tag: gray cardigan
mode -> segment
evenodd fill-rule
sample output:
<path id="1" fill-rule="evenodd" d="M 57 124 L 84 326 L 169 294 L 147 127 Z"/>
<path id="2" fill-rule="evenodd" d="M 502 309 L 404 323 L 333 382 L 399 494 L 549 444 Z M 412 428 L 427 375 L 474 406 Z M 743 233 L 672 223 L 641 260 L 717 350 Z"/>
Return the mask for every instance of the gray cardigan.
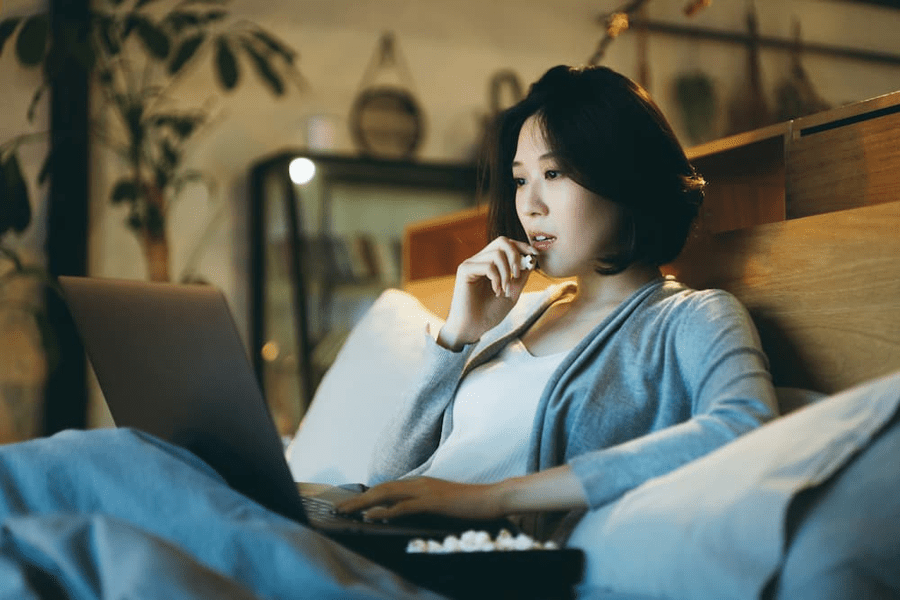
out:
<path id="1" fill-rule="evenodd" d="M 777 408 L 767 362 L 748 312 L 732 295 L 720 290 L 694 291 L 671 279 L 658 279 L 637 290 L 608 316 L 566 356 L 543 390 L 530 438 L 529 473 L 568 463 L 580 480 L 592 509 L 604 504 L 653 477 L 660 476 L 732 440 L 775 416 Z M 371 480 L 378 481 L 418 475 L 427 467 L 434 452 L 453 428 L 452 403 L 461 378 L 471 369 L 492 359 L 503 347 L 529 327 L 553 301 L 574 290 L 574 284 L 560 284 L 542 292 L 524 294 L 508 316 L 478 342 L 454 353 L 430 341 L 426 347 L 426 368 L 398 406 L 396 417 L 381 435 L 371 463 Z"/>

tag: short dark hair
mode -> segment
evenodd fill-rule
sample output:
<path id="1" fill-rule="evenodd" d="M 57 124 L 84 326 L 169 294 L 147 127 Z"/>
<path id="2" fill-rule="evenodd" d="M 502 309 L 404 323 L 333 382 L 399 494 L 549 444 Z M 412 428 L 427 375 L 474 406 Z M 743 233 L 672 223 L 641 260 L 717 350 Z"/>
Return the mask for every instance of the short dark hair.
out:
<path id="1" fill-rule="evenodd" d="M 532 86 L 525 98 L 499 115 L 493 126 L 491 149 L 482 168 L 490 194 L 489 231 L 491 239 L 499 235 L 528 241 L 516 211 L 512 165 L 521 128 L 529 117 L 536 116 L 551 149 L 559 156 L 560 166 L 576 183 L 623 208 L 625 217 L 620 235 L 621 251 L 612 256 L 598 257 L 597 272 L 607 274 L 619 273 L 637 261 L 658 266 L 672 261 L 681 252 L 703 199 L 704 181 L 689 162 L 671 127 L 658 107 L 643 88 L 626 77 L 606 67 L 576 67 L 558 66 L 549 70 Z"/>

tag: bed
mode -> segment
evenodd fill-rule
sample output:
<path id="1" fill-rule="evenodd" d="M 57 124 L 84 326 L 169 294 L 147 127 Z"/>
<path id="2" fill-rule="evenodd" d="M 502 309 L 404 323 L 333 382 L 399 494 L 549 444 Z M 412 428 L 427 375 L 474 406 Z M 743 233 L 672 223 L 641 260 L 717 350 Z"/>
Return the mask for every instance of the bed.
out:
<path id="1" fill-rule="evenodd" d="M 896 94 L 694 148 L 691 156 L 712 183 L 703 217 L 683 256 L 666 270 L 694 287 L 724 287 L 746 303 L 760 330 L 785 416 L 584 516 L 566 543 L 587 555 L 583 578 L 571 592 L 585 599 L 895 598 L 900 594 L 900 419 L 900 95 Z M 0 597 L 357 598 L 423 599 L 435 596 L 342 547 L 237 495 L 196 459 L 135 432 L 112 430 L 89 436 L 67 431 L 51 443 L 22 444 L 0 454 Z M 425 324 L 439 324 L 449 304 L 453 264 L 484 244 L 484 210 L 475 210 L 413 225 L 406 233 L 405 288 L 385 291 L 354 329 L 324 379 L 287 455 L 296 480 L 338 483 L 366 481 L 369 450 L 387 413 L 384 408 L 417 369 Z M 54 509 L 93 489 L 80 486 L 89 479 L 103 482 L 96 510 L 75 514 Z M 77 456 L 79 469 L 45 473 L 48 464 L 66 464 Z M 166 481 L 169 493 L 160 495 L 158 481 Z M 548 284 L 535 276 L 531 290 Z"/>

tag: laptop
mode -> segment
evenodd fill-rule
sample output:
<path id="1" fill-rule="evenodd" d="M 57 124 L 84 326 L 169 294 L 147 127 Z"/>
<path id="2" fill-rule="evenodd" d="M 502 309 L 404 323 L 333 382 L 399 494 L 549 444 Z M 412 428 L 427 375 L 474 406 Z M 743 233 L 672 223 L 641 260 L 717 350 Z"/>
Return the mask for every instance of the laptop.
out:
<path id="1" fill-rule="evenodd" d="M 181 285 L 140 281 L 60 276 L 58 280 L 116 426 L 139 429 L 191 451 L 217 471 L 231 487 L 279 514 L 309 526 L 413 580 L 427 578 L 429 557 L 405 553 L 407 541 L 414 538 L 438 539 L 470 529 L 485 529 L 495 533 L 502 527 L 516 531 L 509 521 L 476 522 L 438 517 L 425 517 L 387 523 L 367 521 L 359 516 L 331 515 L 330 504 L 360 492 L 359 486 L 313 486 L 295 483 L 285 457 L 283 446 L 224 295 L 217 287 L 206 285 Z M 582 557 L 576 549 L 535 553 L 554 555 L 559 563 L 549 568 L 580 573 Z M 315 489 L 315 494 L 303 496 L 297 489 Z"/>

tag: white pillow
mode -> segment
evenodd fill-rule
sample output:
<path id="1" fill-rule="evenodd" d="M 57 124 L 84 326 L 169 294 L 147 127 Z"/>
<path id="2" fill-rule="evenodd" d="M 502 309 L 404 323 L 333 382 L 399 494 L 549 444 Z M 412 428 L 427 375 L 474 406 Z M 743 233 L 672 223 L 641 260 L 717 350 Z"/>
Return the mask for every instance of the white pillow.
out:
<path id="1" fill-rule="evenodd" d="M 877 432 L 897 413 L 900 402 L 900 372 L 832 396 L 796 411 L 746 435 L 720 449 L 665 476 L 647 482 L 611 504 L 588 513 L 574 530 L 568 545 L 584 549 L 587 561 L 581 593 L 607 592 L 666 598 L 716 600 L 756 598 L 780 565 L 785 551 L 786 514 L 791 501 L 799 492 L 829 479 L 856 455 L 866 449 Z"/>
<path id="2" fill-rule="evenodd" d="M 376 438 L 392 412 L 388 407 L 397 400 L 398 390 L 405 389 L 420 369 L 427 336 L 426 323 L 434 332 L 444 321 L 429 311 L 412 295 L 397 289 L 389 289 L 382 294 L 353 329 L 318 387 L 311 404 L 287 451 L 289 465 L 296 481 L 337 484 L 352 483 L 368 483 L 368 466 Z"/>

